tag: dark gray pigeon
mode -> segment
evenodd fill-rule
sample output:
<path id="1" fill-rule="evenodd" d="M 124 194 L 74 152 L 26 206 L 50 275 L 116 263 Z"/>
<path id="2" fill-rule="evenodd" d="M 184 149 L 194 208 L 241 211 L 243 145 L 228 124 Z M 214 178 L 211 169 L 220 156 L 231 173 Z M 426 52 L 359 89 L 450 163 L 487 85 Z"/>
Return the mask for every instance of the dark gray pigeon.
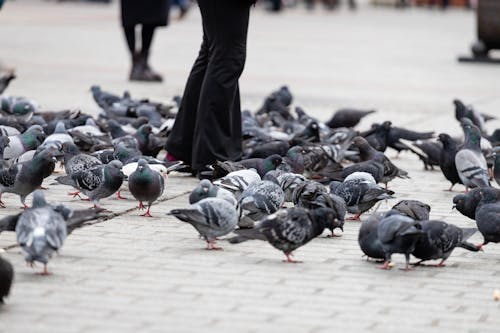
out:
<path id="1" fill-rule="evenodd" d="M 477 208 L 475 217 L 479 232 L 484 236 L 484 242 L 478 246 L 480 248 L 489 243 L 500 243 L 500 203 L 498 199 L 498 191 L 492 188 L 481 188 L 480 193 L 482 198 Z"/>
<path id="2" fill-rule="evenodd" d="M 0 205 L 5 206 L 1 200 L 1 195 L 4 193 L 13 193 L 19 195 L 22 204 L 26 207 L 25 201 L 27 196 L 41 186 L 44 178 L 44 171 L 50 168 L 55 161 L 52 150 L 44 150 L 43 151 L 34 156 L 32 160 L 13 165 L 12 167 L 0 171 Z"/>
<path id="3" fill-rule="evenodd" d="M 375 213 L 370 215 L 368 219 L 362 222 L 358 235 L 358 243 L 363 253 L 369 258 L 383 260 L 385 259 L 385 253 L 382 247 L 382 244 L 378 237 L 378 226 L 383 218 L 385 213 Z"/>
<path id="4" fill-rule="evenodd" d="M 261 178 L 268 172 L 275 169 L 282 163 L 283 159 L 280 155 L 272 155 L 263 159 L 261 158 L 255 158 L 244 160 L 237 162 L 232 162 L 228 161 L 224 162 L 217 162 L 214 166 L 214 171 L 215 177 L 221 177 L 225 176 L 231 172 L 247 169 L 255 169 Z"/>
<path id="5" fill-rule="evenodd" d="M 443 145 L 443 147 L 439 161 L 439 165 L 442 172 L 445 177 L 451 184 L 449 191 L 451 191 L 453 187 L 456 183 L 463 184 L 459 176 L 455 162 L 455 157 L 457 153 L 458 149 L 457 144 L 453 138 L 445 133 L 439 134 L 438 139 Z"/>
<path id="6" fill-rule="evenodd" d="M 480 188 L 475 188 L 470 190 L 466 193 L 456 195 L 453 199 L 453 209 L 457 209 L 461 214 L 475 221 L 475 216 L 477 207 L 482 198 L 480 191 Z M 497 190 L 497 195 L 500 201 L 500 190 Z"/>
<path id="7" fill-rule="evenodd" d="M 236 208 L 225 200 L 217 198 L 206 198 L 194 204 L 190 208 L 182 209 L 175 209 L 170 211 L 167 215 L 172 215 L 181 221 L 189 223 L 199 232 L 200 236 L 204 238 L 207 243 L 207 249 L 212 250 L 220 250 L 221 248 L 216 246 L 215 242 L 217 238 L 226 235 L 236 228 L 238 220 L 238 214 Z"/>
<path id="8" fill-rule="evenodd" d="M 254 222 L 261 220 L 262 218 L 275 212 L 282 207 L 285 198 L 284 193 L 279 185 L 269 180 L 264 180 L 253 184 L 243 191 L 238 203 L 240 210 L 240 218 L 238 224 L 241 227 L 253 227 Z"/>
<path id="9" fill-rule="evenodd" d="M 335 212 L 328 208 L 321 208 L 313 210 L 309 210 L 299 207 L 292 207 L 294 208 L 282 209 L 275 213 L 266 217 L 255 225 L 254 229 L 239 229 L 234 232 L 239 235 L 228 240 L 234 244 L 253 239 L 268 241 L 271 245 L 285 254 L 286 258 L 286 262 L 293 263 L 299 262 L 292 259 L 292 252 L 322 234 L 325 228 L 332 229 L 338 227 L 338 223 Z"/>
<path id="10" fill-rule="evenodd" d="M 481 137 L 480 131 L 476 126 L 472 125 L 468 119 L 464 119 L 462 122 L 462 127 L 465 134 L 465 141 L 463 146 L 457 153 L 455 157 L 455 162 L 459 176 L 466 188 L 485 187 L 490 186 L 488 175 L 488 169 L 486 160 L 481 151 L 480 143 Z"/>
<path id="11" fill-rule="evenodd" d="M 65 221 L 62 215 L 54 210 L 45 200 L 43 193 L 40 190 L 34 193 L 33 206 L 22 213 L 17 223 L 16 229 L 17 241 L 25 253 L 25 259 L 27 263 L 33 267 L 35 262 L 39 262 L 44 264 L 44 269 L 41 274 L 45 275 L 49 274 L 47 267 L 48 262 L 53 253 L 61 248 L 67 235 L 67 229 Z"/>
<path id="12" fill-rule="evenodd" d="M 141 216 L 152 217 L 150 213 L 150 208 L 153 202 L 157 200 L 163 193 L 165 185 L 163 176 L 159 172 L 152 170 L 146 160 L 140 158 L 136 171 L 131 174 L 128 179 L 128 183 L 129 189 L 132 194 L 139 202 L 139 209 L 145 209 L 144 202 L 147 202 L 147 212 Z"/>
<path id="13" fill-rule="evenodd" d="M 12 284 L 14 276 L 14 270 L 12 265 L 8 261 L 1 257 L 0 258 L 0 304 L 4 304 L 4 299 L 9 296 L 10 291 Z"/>
<path id="14" fill-rule="evenodd" d="M 330 193 L 321 193 L 311 202 L 311 206 L 305 208 L 311 209 L 324 208 L 328 208 L 332 209 L 335 213 L 335 217 L 337 221 L 336 228 L 343 230 L 343 226 L 345 221 L 345 217 L 347 212 L 347 208 L 344 200 L 340 197 L 334 194 Z M 329 228 L 332 234 L 326 237 L 337 237 L 334 233 L 334 228 Z"/>
<path id="15" fill-rule="evenodd" d="M 404 270 L 407 271 L 411 270 L 409 264 L 410 258 L 410 254 L 414 251 L 416 243 L 423 234 L 420 222 L 399 214 L 398 211 L 385 216 L 380 222 L 377 229 L 377 234 L 385 254 L 385 260 L 384 265 L 380 268 L 385 269 L 390 269 L 391 256 L 395 253 L 401 253 L 405 255 L 406 263 Z"/>
<path id="16" fill-rule="evenodd" d="M 235 206 L 237 205 L 237 201 L 234 195 L 229 191 L 223 188 L 214 185 L 211 181 L 207 179 L 202 179 L 194 190 L 190 194 L 189 199 L 189 203 L 192 204 L 209 197 L 214 197 L 226 200 L 227 201 Z"/>
<path id="17" fill-rule="evenodd" d="M 429 215 L 431 210 L 430 206 L 424 203 L 417 200 L 402 200 L 393 206 L 391 209 L 399 211 L 403 215 L 407 216 L 417 221 L 429 220 Z"/>
<path id="18" fill-rule="evenodd" d="M 421 221 L 420 225 L 424 234 L 417 242 L 414 251 L 411 253 L 420 260 L 417 264 L 418 265 L 427 260 L 436 260 L 441 259 L 440 263 L 435 266 L 438 267 L 445 267 L 444 263 L 448 258 L 456 247 L 460 247 L 470 251 L 476 252 L 480 250 L 480 247 L 466 241 L 478 230 L 475 228 L 460 228 L 454 225 L 439 221 Z"/>
<path id="19" fill-rule="evenodd" d="M 102 91 L 101 87 L 96 85 L 93 85 L 90 89 L 93 95 L 93 97 L 95 101 L 101 108 L 106 109 L 110 107 L 115 103 L 120 101 L 121 97 L 118 96 L 104 91 Z"/>
<path id="20" fill-rule="evenodd" d="M 369 210 L 379 201 L 384 200 L 391 199 L 394 192 L 383 188 L 376 184 L 362 179 L 353 179 L 342 182 L 342 183 L 334 181 L 330 184 L 330 192 L 342 198 L 345 202 L 349 213 L 356 214 L 354 217 L 348 218 L 348 220 L 359 220 L 361 214 Z"/>
<path id="21" fill-rule="evenodd" d="M 375 112 L 375 110 L 361 110 L 346 108 L 344 109 L 340 109 L 336 111 L 332 117 L 326 124 L 327 126 L 331 128 L 352 127 L 356 126 L 360 122 L 362 118 L 366 117 L 366 116 Z"/>
<path id="22" fill-rule="evenodd" d="M 313 203 L 320 194 L 324 193 L 328 193 L 328 188 L 322 184 L 318 182 L 311 180 L 307 180 L 296 186 L 296 187 L 292 195 L 292 202 L 297 206 L 307 208 L 313 208 Z"/>
<path id="23" fill-rule="evenodd" d="M 301 184 L 307 180 L 305 176 L 289 172 L 278 175 L 277 180 L 285 195 L 285 202 L 293 202 L 293 194 L 296 188 Z"/>
<path id="24" fill-rule="evenodd" d="M 69 176 L 65 176 L 57 177 L 55 180 L 62 184 L 72 186 L 80 192 L 88 196 L 89 200 L 93 202 L 95 208 L 101 208 L 99 205 L 99 201 L 112 195 L 120 189 L 124 179 L 124 175 L 121 169 L 123 165 L 120 161 L 115 160 L 106 165 L 98 165 L 89 169 L 73 173 Z"/>
<path id="25" fill-rule="evenodd" d="M 500 185 L 500 147 L 496 147 L 494 148 L 495 154 L 495 159 L 493 168 L 494 172 L 494 178 L 497 184 Z"/>

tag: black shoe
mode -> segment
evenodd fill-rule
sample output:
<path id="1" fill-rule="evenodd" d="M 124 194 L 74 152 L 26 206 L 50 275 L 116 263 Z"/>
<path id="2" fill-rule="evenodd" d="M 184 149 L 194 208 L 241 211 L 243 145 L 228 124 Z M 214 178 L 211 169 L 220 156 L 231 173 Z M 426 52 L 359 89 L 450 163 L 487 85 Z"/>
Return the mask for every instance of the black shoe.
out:
<path id="1" fill-rule="evenodd" d="M 214 170 L 211 166 L 206 166 L 198 170 L 197 171 L 197 178 L 201 180 L 206 179 L 212 181 L 215 179 L 215 175 Z"/>

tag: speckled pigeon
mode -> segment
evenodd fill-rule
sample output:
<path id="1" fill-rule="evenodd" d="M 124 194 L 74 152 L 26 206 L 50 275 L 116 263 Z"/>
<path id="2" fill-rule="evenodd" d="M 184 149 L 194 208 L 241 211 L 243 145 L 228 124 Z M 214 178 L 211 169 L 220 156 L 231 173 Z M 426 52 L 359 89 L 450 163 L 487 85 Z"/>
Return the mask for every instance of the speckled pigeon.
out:
<path id="1" fill-rule="evenodd" d="M 191 224 L 207 242 L 207 249 L 212 250 L 217 250 L 222 249 L 214 244 L 217 238 L 226 235 L 235 229 L 238 221 L 238 214 L 236 208 L 225 200 L 218 198 L 206 198 L 196 203 L 185 209 L 175 209 L 169 212 L 168 215 L 172 215 L 184 222 Z"/>
<path id="2" fill-rule="evenodd" d="M 301 207 L 292 207 L 294 208 L 282 209 L 273 214 L 266 217 L 255 225 L 254 229 L 239 229 L 234 231 L 238 236 L 231 238 L 229 241 L 234 244 L 253 239 L 268 241 L 271 245 L 285 254 L 286 258 L 286 262 L 293 263 L 299 262 L 292 259 L 292 252 L 322 234 L 325 228 L 331 229 L 336 228 L 338 223 L 335 212 L 328 208 L 319 208 L 311 211 Z"/>
<path id="3" fill-rule="evenodd" d="M 439 221 L 432 220 L 430 221 L 421 221 L 420 224 L 424 233 L 424 234 L 417 242 L 412 254 L 417 258 L 421 260 L 415 264 L 420 265 L 423 261 L 441 259 L 440 263 L 435 266 L 439 267 L 445 267 L 444 263 L 448 258 L 456 247 L 460 247 L 470 251 L 476 252 L 480 250 L 480 247 L 466 241 L 478 230 L 475 228 L 460 228 L 454 225 Z"/>

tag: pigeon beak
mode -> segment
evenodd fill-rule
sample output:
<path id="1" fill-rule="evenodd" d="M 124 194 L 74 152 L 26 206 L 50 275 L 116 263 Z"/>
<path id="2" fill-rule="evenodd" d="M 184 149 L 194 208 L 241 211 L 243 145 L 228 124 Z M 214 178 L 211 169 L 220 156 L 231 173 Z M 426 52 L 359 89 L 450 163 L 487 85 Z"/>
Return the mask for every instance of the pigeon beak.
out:
<path id="1" fill-rule="evenodd" d="M 456 205 L 453 205 L 452 208 L 452 210 L 456 209 Z"/>
<path id="2" fill-rule="evenodd" d="M 208 193 L 208 188 L 203 188 L 203 192 L 206 193 Z"/>

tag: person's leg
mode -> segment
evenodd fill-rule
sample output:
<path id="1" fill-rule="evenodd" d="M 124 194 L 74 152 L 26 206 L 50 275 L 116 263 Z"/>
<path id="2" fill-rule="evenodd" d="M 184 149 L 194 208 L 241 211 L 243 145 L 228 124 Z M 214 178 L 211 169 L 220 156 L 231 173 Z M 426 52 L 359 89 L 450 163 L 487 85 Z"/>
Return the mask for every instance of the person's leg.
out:
<path id="1" fill-rule="evenodd" d="M 135 26 L 124 26 L 123 28 L 128 49 L 130 53 L 131 59 L 131 70 L 129 76 L 129 80 L 134 80 L 140 75 L 139 60 L 139 56 L 136 50 L 136 35 Z"/>
<path id="2" fill-rule="evenodd" d="M 210 164 L 218 160 L 237 160 L 241 158 L 242 150 L 241 115 L 238 85 L 238 80 L 243 71 L 246 57 L 246 45 L 250 5 L 248 1 L 220 0 L 216 2 L 212 0 L 198 0 L 202 14 L 202 18 L 208 37 L 212 42 L 209 62 L 201 90 L 198 107 L 198 111 L 193 143 L 192 164 L 193 169 L 203 169 L 205 165 Z"/>
<path id="3" fill-rule="evenodd" d="M 209 55 L 209 42 L 204 32 L 203 41 L 198 56 L 193 66 L 186 84 L 180 106 L 176 117 L 175 122 L 167 141 L 166 149 L 170 155 L 191 165 L 192 150 L 194 132 L 198 111 L 198 105 L 201 87 L 205 76 Z"/>
<path id="4" fill-rule="evenodd" d="M 150 50 L 156 26 L 147 25 L 143 25 L 141 31 L 141 47 L 140 51 L 138 55 L 138 63 L 139 73 L 133 79 L 141 81 L 150 81 L 161 82 L 163 77 L 159 74 L 153 71 L 149 65 L 149 58 Z"/>

